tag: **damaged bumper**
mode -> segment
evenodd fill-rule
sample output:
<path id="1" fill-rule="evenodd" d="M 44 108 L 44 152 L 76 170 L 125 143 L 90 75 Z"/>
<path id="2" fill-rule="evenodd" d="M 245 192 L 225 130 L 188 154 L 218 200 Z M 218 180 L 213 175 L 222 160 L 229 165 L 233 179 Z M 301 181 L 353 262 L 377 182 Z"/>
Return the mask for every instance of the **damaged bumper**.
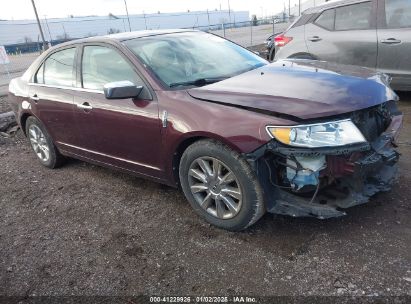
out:
<path id="1" fill-rule="evenodd" d="M 263 186 L 266 199 L 267 211 L 272 213 L 303 217 L 311 216 L 323 219 L 345 215 L 344 209 L 368 202 L 369 198 L 379 192 L 390 190 L 396 179 L 397 165 L 399 154 L 395 149 L 395 142 L 402 124 L 402 114 L 393 116 L 387 129 L 376 139 L 370 143 L 334 148 L 308 149 L 291 148 L 272 141 L 248 157 L 249 161 L 254 167 Z"/>

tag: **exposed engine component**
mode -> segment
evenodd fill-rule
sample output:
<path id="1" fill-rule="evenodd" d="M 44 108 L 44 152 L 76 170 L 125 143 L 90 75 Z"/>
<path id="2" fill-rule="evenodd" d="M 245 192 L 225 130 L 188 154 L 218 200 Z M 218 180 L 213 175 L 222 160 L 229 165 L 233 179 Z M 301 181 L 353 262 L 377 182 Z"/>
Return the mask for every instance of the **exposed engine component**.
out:
<path id="1" fill-rule="evenodd" d="M 319 177 L 320 171 L 326 168 L 326 157 L 324 155 L 313 157 L 297 156 L 292 159 L 288 158 L 287 161 L 287 168 L 286 170 L 287 174 L 287 178 L 292 186 L 295 190 L 299 190 L 305 186 L 310 185 L 317 186 L 319 183 Z"/>
<path id="2" fill-rule="evenodd" d="M 352 119 L 353 121 L 367 140 L 371 142 L 377 139 L 380 134 L 386 130 L 391 121 L 390 111 L 389 108 L 392 107 L 392 104 L 388 102 L 368 109 L 362 110 L 352 114 Z"/>

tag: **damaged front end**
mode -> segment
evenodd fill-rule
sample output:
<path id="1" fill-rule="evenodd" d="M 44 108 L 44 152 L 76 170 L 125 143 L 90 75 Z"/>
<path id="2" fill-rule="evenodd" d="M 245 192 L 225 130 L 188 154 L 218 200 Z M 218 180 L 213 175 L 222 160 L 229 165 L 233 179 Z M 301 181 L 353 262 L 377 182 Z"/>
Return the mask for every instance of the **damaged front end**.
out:
<path id="1" fill-rule="evenodd" d="M 402 114 L 398 111 L 394 100 L 378 106 L 354 112 L 348 120 L 354 124 L 364 137 L 364 141 L 336 147 L 329 146 L 312 148 L 291 146 L 283 143 L 275 138 L 246 157 L 254 168 L 263 187 L 268 211 L 272 213 L 290 215 L 295 217 L 310 216 L 323 219 L 345 215 L 344 209 L 367 202 L 371 196 L 382 191 L 388 191 L 395 180 L 396 176 L 399 154 L 395 149 L 395 142 L 402 124 Z M 287 136 L 294 136 L 291 131 Z M 333 134 L 338 133 L 338 128 Z M 355 131 L 350 131 L 346 136 Z M 299 133 L 305 133 L 304 129 Z"/>

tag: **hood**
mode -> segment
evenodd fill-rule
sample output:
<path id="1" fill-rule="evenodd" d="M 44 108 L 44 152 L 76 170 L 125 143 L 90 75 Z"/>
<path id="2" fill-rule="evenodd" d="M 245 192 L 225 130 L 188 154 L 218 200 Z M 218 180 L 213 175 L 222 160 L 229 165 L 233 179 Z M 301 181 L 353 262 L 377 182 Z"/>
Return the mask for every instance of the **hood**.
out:
<path id="1" fill-rule="evenodd" d="M 282 60 L 204 87 L 189 89 L 188 93 L 194 98 L 244 108 L 270 112 L 279 116 L 291 117 L 298 120 L 304 120 L 339 115 L 374 106 L 390 100 L 398 100 L 397 96 L 388 86 L 388 76 L 368 69 L 320 61 L 306 60 Z"/>

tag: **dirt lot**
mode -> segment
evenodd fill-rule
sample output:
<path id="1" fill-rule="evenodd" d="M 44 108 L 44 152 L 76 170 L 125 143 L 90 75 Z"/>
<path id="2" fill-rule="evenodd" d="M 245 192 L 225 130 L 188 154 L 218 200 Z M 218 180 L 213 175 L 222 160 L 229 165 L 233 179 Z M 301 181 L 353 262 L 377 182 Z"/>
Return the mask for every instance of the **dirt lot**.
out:
<path id="1" fill-rule="evenodd" d="M 401 138 L 400 180 L 391 192 L 378 195 L 368 204 L 350 209 L 346 217 L 332 220 L 298 219 L 268 214 L 253 227 L 241 233 L 231 233 L 211 227 L 195 215 L 180 191 L 110 170 L 73 160 L 61 169 L 49 170 L 40 165 L 26 142 L 15 139 L 0 139 L 0 295 L 135 295 L 139 294 L 160 295 L 227 295 L 236 294 L 259 295 L 387 295 L 411 295 L 411 94 L 402 94 L 401 108 L 405 114 L 405 124 Z"/>

